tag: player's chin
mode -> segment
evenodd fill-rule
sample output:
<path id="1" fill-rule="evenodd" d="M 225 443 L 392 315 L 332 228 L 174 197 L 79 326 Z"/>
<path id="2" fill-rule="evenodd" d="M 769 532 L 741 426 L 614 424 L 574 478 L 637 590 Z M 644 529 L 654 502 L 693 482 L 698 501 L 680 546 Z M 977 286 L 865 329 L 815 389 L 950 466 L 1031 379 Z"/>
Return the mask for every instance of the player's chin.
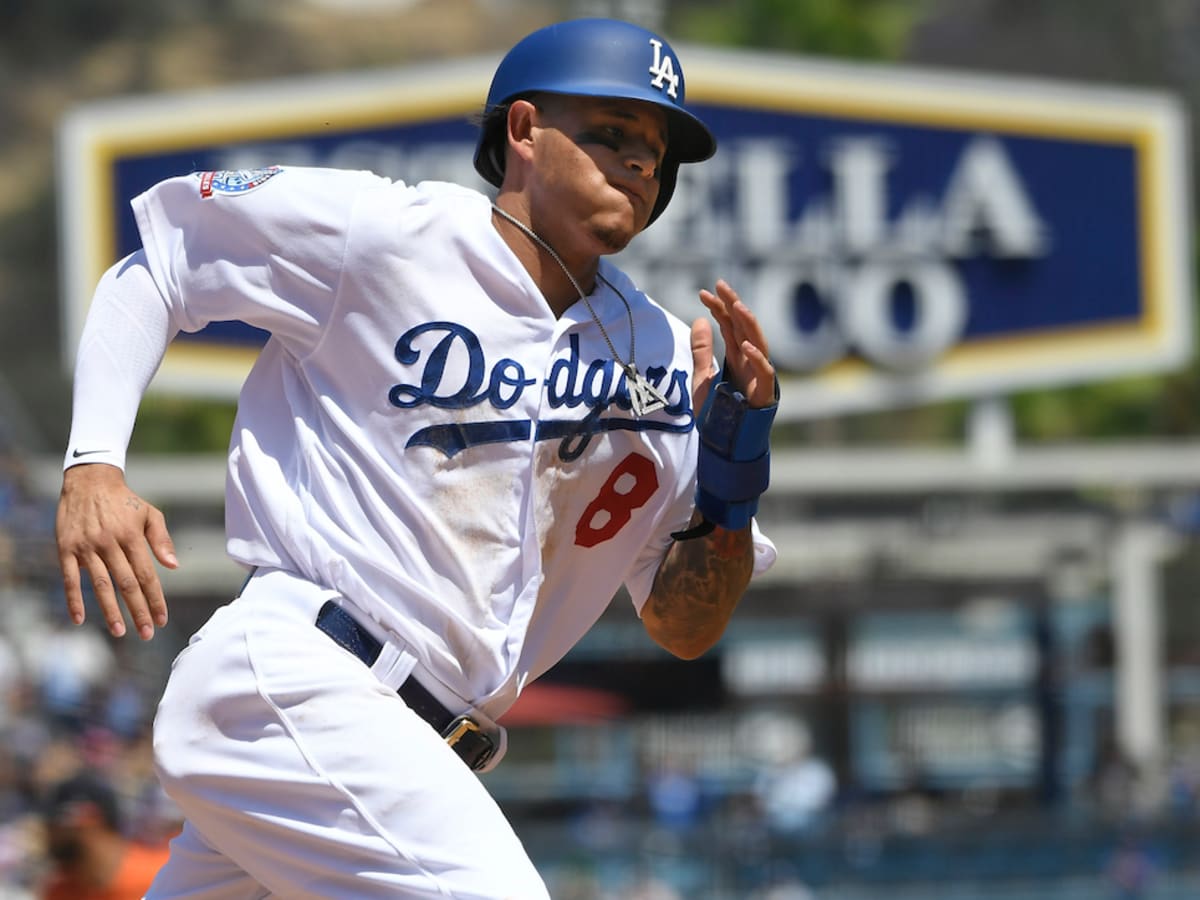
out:
<path id="1" fill-rule="evenodd" d="M 640 230 L 632 227 L 627 224 L 612 224 L 600 222 L 593 229 L 594 235 L 603 248 L 602 253 L 607 254 L 617 253 L 625 249 Z"/>
<path id="2" fill-rule="evenodd" d="M 624 212 L 616 212 L 594 217 L 591 232 L 603 249 L 602 253 L 617 253 L 624 249 L 641 230 L 645 224 L 633 215 L 627 208 Z"/>
<path id="3" fill-rule="evenodd" d="M 639 200 L 633 200 L 623 197 L 621 202 L 614 205 L 608 213 L 600 219 L 611 236 L 610 240 L 616 250 L 622 249 L 647 226 L 651 211 Z"/>

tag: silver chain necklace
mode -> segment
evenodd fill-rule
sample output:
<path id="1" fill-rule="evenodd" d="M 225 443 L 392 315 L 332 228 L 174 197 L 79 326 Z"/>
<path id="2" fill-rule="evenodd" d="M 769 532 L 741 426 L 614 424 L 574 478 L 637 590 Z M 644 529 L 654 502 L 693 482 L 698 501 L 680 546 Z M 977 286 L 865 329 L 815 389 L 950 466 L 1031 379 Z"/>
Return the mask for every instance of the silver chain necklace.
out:
<path id="1" fill-rule="evenodd" d="M 664 395 L 640 374 L 636 366 L 634 321 L 631 306 L 622 293 L 598 271 L 596 277 L 614 291 L 625 306 L 630 326 L 630 344 L 629 359 L 627 363 L 622 360 L 588 297 L 556 251 L 542 238 L 528 226 L 493 203 L 492 208 L 496 213 L 516 227 L 543 249 L 558 265 L 583 302 L 605 341 L 613 359 L 625 373 L 627 389 L 633 414 L 639 417 L 649 414 L 667 406 L 667 401 Z"/>

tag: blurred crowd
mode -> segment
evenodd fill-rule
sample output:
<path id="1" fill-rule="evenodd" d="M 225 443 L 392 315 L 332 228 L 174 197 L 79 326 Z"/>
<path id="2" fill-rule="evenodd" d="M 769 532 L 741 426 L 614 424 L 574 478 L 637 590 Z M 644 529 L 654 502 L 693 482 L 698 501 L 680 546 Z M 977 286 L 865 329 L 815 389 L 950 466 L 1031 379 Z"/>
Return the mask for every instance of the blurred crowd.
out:
<path id="1" fill-rule="evenodd" d="M 822 757 L 801 717 L 773 713 L 753 722 L 754 741 L 747 750 L 757 774 L 733 794 L 709 785 L 692 760 L 667 753 L 636 761 L 643 782 L 639 797 L 602 799 L 563 816 L 517 813 L 518 824 L 558 900 L 673 900 L 677 898 L 737 897 L 741 900 L 809 900 L 824 893 L 823 878 L 922 878 L 968 864 L 980 872 L 1035 861 L 1012 832 L 1008 855 L 991 852 L 1004 827 L 998 797 L 985 791 L 935 793 L 915 786 L 883 797 L 857 797 L 851 785 L 839 784 L 832 762 Z M 54 503 L 31 492 L 18 457 L 0 452 L 0 900 L 116 900 L 140 898 L 182 821 L 153 774 L 150 731 L 155 704 L 175 647 L 170 641 L 113 640 L 94 615 L 80 628 L 67 618 L 53 542 Z M 1133 831 L 1123 827 L 1146 812 L 1193 830 L 1200 817 L 1200 719 L 1200 713 L 1177 719 L 1166 776 L 1149 780 L 1112 750 L 1099 752 L 1091 779 L 1065 800 L 1066 821 L 1087 820 L 1073 859 L 1067 837 L 1049 847 L 1058 856 L 1054 871 L 1091 872 L 1105 897 L 1141 898 L 1168 873 L 1200 870 L 1200 860 L 1173 836 L 1187 831 Z M 986 836 L 974 842 L 964 840 L 973 828 Z M 1036 827 L 1056 828 L 1050 817 Z M 714 893 L 721 878 L 730 886 Z"/>
<path id="2" fill-rule="evenodd" d="M 53 551 L 53 504 L 32 494 L 18 457 L 0 455 L 0 898 L 86 899 L 140 897 L 165 854 L 165 844 L 180 826 L 178 813 L 159 789 L 152 769 L 150 734 L 158 660 L 155 650 L 138 642 L 114 641 L 94 621 L 77 628 L 67 617 Z"/>

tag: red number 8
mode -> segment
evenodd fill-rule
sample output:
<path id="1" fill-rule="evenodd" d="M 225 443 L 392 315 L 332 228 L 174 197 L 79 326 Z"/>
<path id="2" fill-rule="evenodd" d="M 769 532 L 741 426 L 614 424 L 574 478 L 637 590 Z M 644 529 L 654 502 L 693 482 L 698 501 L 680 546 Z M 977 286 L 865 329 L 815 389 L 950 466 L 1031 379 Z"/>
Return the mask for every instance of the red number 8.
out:
<path id="1" fill-rule="evenodd" d="M 630 453 L 617 465 L 596 496 L 583 513 L 576 527 L 575 544 L 589 548 L 611 539 L 628 523 L 634 510 L 644 505 L 656 491 L 659 485 L 655 465 L 649 458 L 637 453 Z"/>

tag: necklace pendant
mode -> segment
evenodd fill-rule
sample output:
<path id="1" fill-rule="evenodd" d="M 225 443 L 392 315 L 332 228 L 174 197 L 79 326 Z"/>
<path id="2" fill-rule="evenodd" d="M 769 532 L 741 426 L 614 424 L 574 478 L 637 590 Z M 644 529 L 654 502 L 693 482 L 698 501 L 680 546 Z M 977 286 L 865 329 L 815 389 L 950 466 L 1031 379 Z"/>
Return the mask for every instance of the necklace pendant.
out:
<path id="1" fill-rule="evenodd" d="M 663 394 L 641 375 L 633 364 L 625 366 L 626 383 L 632 410 L 635 416 L 641 417 L 667 407 L 667 400 Z"/>

